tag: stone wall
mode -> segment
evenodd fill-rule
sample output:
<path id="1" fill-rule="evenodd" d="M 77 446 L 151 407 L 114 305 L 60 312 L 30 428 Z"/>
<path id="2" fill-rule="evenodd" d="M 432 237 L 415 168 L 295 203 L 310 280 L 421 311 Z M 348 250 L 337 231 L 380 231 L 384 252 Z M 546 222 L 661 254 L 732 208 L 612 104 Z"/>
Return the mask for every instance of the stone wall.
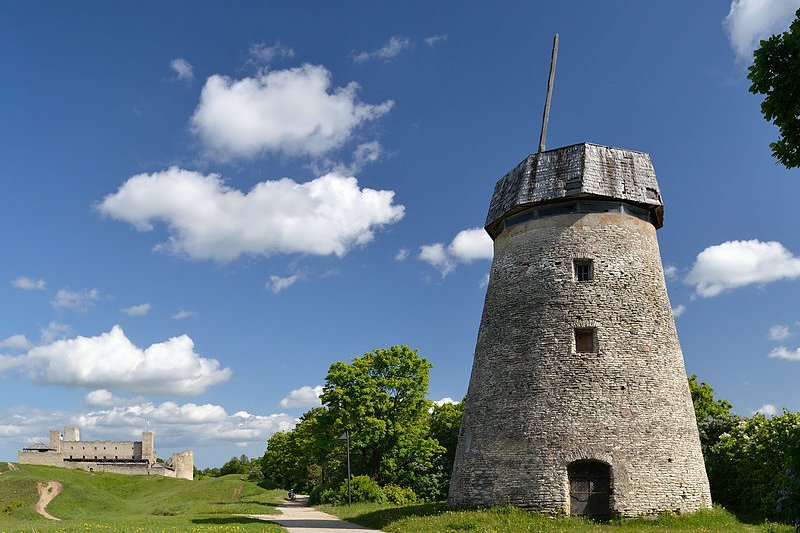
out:
<path id="1" fill-rule="evenodd" d="M 687 512 L 710 507 L 710 494 L 680 347 L 665 286 L 655 227 L 650 223 L 625 214 L 600 213 L 553 216 L 524 222 L 509 228 L 496 238 L 494 255 L 457 450 L 449 498 L 451 504 L 491 505 L 508 503 L 543 512 L 571 512 L 567 466 L 578 459 L 594 459 L 610 465 L 612 478 L 611 506 L 618 515 L 631 516 L 667 511 Z M 598 353 L 578 353 L 575 349 L 575 328 L 595 328 Z M 573 260 L 592 259 L 594 280 L 580 283 L 574 279 Z"/>
<path id="2" fill-rule="evenodd" d="M 133 441 L 78 441 L 76 442 L 64 440 L 61 444 L 61 450 L 65 457 L 79 459 L 143 459 L 141 452 L 136 454 L 136 443 Z"/>

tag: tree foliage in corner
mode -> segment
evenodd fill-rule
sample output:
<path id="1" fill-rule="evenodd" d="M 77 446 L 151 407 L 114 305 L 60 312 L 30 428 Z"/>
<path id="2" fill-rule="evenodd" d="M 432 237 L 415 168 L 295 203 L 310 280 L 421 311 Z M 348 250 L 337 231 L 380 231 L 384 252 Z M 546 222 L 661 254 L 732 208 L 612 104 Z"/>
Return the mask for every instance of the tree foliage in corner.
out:
<path id="1" fill-rule="evenodd" d="M 754 63 L 749 68 L 748 78 L 751 82 L 750 93 L 766 95 L 760 107 L 766 120 L 778 126 L 780 133 L 779 140 L 770 144 L 773 156 L 782 164 L 788 168 L 800 168 L 800 82 L 800 10 L 798 10 L 788 31 L 761 41 L 760 46 L 754 53 Z"/>

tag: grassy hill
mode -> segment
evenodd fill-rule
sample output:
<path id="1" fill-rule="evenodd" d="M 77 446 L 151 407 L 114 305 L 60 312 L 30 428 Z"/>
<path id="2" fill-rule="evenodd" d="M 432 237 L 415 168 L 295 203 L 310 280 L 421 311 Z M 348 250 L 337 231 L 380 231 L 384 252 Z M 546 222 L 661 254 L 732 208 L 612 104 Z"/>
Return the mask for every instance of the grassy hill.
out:
<path id="1" fill-rule="evenodd" d="M 275 506 L 283 496 L 283 491 L 267 491 L 250 482 L 240 480 L 237 475 L 191 481 L 173 479 L 156 476 L 129 476 L 106 473 L 93 473 L 46 466 L 19 465 L 19 470 L 9 470 L 5 463 L 0 463 L 0 533 L 20 532 L 65 533 L 92 531 L 119 532 L 181 532 L 185 531 L 246 532 L 275 532 L 284 531 L 276 525 L 232 515 L 237 514 L 276 514 Z M 37 482 L 60 481 L 64 490 L 47 507 L 48 513 L 63 520 L 59 522 L 49 521 L 35 512 L 34 507 L 38 499 Z"/>

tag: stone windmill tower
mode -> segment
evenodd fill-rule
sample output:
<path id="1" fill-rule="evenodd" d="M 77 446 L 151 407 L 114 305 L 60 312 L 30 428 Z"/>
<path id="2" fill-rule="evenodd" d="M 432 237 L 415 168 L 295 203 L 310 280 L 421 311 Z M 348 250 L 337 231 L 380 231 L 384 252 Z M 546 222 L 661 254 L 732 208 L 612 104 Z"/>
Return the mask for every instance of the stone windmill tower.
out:
<path id="1" fill-rule="evenodd" d="M 585 143 L 544 151 L 542 134 L 540 152 L 529 156 L 496 183 L 485 226 L 494 243 L 494 255 L 457 449 L 449 497 L 450 504 L 492 505 L 509 503 L 534 510 L 600 517 L 641 515 L 663 511 L 691 512 L 712 505 L 683 358 L 666 289 L 656 232 L 663 224 L 663 203 L 649 154 Z"/>

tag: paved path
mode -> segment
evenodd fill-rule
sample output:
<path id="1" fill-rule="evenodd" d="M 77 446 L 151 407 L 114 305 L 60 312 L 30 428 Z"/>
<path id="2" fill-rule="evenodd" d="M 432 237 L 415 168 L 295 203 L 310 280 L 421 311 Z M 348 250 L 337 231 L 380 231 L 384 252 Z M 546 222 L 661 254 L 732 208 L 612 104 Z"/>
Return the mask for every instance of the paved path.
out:
<path id="1" fill-rule="evenodd" d="M 338 533 L 345 532 L 380 533 L 379 530 L 371 529 L 344 521 L 332 515 L 327 514 L 307 506 L 308 496 L 298 496 L 295 502 L 287 501 L 276 508 L 283 514 L 281 516 L 271 515 L 245 515 L 252 518 L 276 523 L 285 528 L 290 533 Z"/>

